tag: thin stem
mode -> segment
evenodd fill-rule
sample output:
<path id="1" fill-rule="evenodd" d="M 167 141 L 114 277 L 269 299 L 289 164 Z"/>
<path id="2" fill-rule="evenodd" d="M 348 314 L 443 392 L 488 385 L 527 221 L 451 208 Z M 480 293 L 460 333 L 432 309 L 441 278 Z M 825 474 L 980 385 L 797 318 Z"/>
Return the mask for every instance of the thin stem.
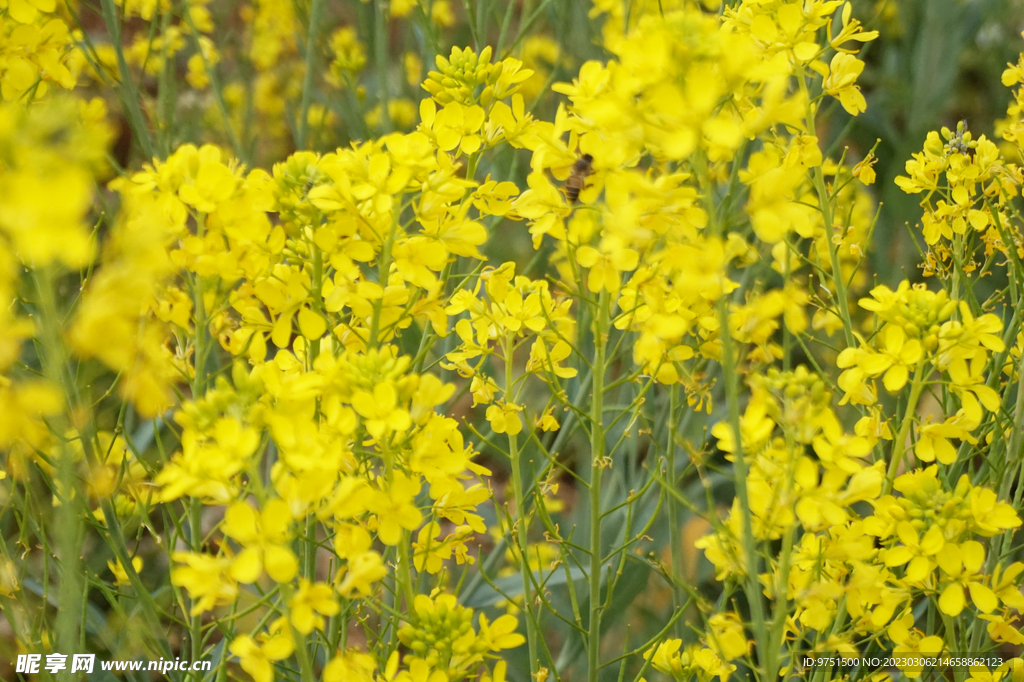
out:
<path id="1" fill-rule="evenodd" d="M 57 543 L 60 559 L 59 609 L 57 615 L 56 631 L 58 648 L 63 651 L 73 651 L 80 648 L 79 640 L 83 589 L 80 565 L 82 541 L 82 523 L 77 502 L 79 497 L 76 493 L 79 487 L 71 451 L 64 436 L 67 428 L 63 414 L 54 425 L 60 446 L 59 460 L 56 473 L 59 488 L 56 497 L 62 502 L 57 511 Z M 70 388 L 63 375 L 67 362 L 67 352 L 61 337 L 60 323 L 55 294 L 55 277 L 52 267 L 41 269 L 42 275 L 35 278 L 43 329 L 43 368 L 45 376 L 55 386 Z M 66 679 L 70 679 L 70 673 L 65 673 Z"/>
<path id="2" fill-rule="evenodd" d="M 518 442 L 518 434 L 509 433 L 508 437 L 517 520 L 512 531 L 517 543 L 523 587 L 524 609 L 526 616 L 531 679 L 535 679 L 539 667 L 538 648 L 538 633 L 532 611 L 531 576 L 528 551 L 529 514 L 526 503 L 522 475 L 521 451 Z M 506 404 L 514 403 L 513 387 L 514 383 L 513 367 L 515 340 L 512 333 L 506 334 L 504 347 L 505 383 L 505 396 Z"/>
<path id="3" fill-rule="evenodd" d="M 673 612 L 678 611 L 686 601 L 686 596 L 682 585 L 683 549 L 679 515 L 680 511 L 678 502 L 671 494 L 668 501 L 671 562 L 673 581 Z M 668 484 L 674 488 L 678 482 L 678 475 L 676 465 L 676 450 L 675 446 L 677 426 L 678 396 L 678 385 L 674 383 L 670 389 L 668 424 L 668 441 L 666 447 L 667 476 Z M 676 637 L 682 637 L 684 633 L 684 624 L 677 619 L 675 629 Z"/>
<path id="4" fill-rule="evenodd" d="M 295 652 L 299 661 L 301 678 L 302 682 L 315 682 L 312 660 L 305 645 L 305 639 L 294 626 L 289 623 L 293 640 L 298 644 L 295 648 Z M 281 586 L 285 602 L 290 601 L 294 593 L 291 585 Z"/>
<path id="5" fill-rule="evenodd" d="M 1024 438 L 1024 353 L 1017 363 L 1016 371 L 1018 376 L 1017 393 L 1012 419 L 1013 424 L 1007 452 L 1007 460 L 1012 461 L 1022 461 L 1021 452 L 1022 438 Z M 1008 476 L 1002 483 L 999 496 L 1004 499 L 1009 495 L 1012 479 Z"/>
<path id="6" fill-rule="evenodd" d="M 389 0 L 377 0 L 374 5 L 375 9 L 374 42 L 378 81 L 378 95 L 381 111 L 382 132 L 386 133 L 391 131 L 391 122 L 388 108 L 389 102 L 388 72 L 389 32 Z"/>
<path id="7" fill-rule="evenodd" d="M 906 452 L 906 443 L 913 421 L 913 416 L 925 385 L 925 361 L 918 365 L 912 380 L 911 391 L 898 435 L 893 443 L 893 450 L 883 487 L 883 494 L 891 493 L 895 476 L 899 466 L 903 462 Z"/>
<path id="8" fill-rule="evenodd" d="M 191 384 L 192 399 L 197 400 L 205 395 L 208 322 L 205 301 L 205 282 L 203 277 L 194 273 L 193 286 L 194 328 L 194 374 Z M 187 507 L 189 536 L 188 541 L 192 551 L 198 553 L 202 551 L 201 525 L 202 505 L 198 498 L 192 498 Z M 198 613 L 190 617 L 188 632 L 192 660 L 199 660 L 202 652 L 202 616 Z M 201 240 L 205 231 L 205 214 L 200 213 L 196 218 L 197 235 Z"/>
<path id="9" fill-rule="evenodd" d="M 822 216 L 826 239 L 828 244 L 831 264 L 832 294 L 844 328 L 844 334 L 848 347 L 853 347 L 855 343 L 847 296 L 847 287 L 842 275 L 837 246 L 833 240 L 833 223 L 832 200 L 827 188 L 822 167 L 818 165 L 813 168 L 813 183 L 818 199 L 819 210 Z M 808 134 L 813 135 L 815 128 L 815 107 L 809 96 L 805 77 L 801 74 L 798 80 L 808 103 L 806 110 L 806 125 Z"/>
<path id="10" fill-rule="evenodd" d="M 320 21 L 324 6 L 324 0 L 312 0 L 310 12 L 305 55 L 305 70 L 299 112 L 299 119 L 297 123 L 296 148 L 301 150 L 306 148 L 309 127 L 308 114 L 313 86 L 313 75 L 315 70 L 316 44 Z"/>
<path id="11" fill-rule="evenodd" d="M 723 295 L 717 302 L 722 342 L 722 369 L 725 382 L 728 412 L 728 423 L 733 433 L 734 445 L 734 481 L 742 517 L 742 543 L 746 562 L 744 588 L 751 614 L 751 623 L 758 652 L 758 660 L 762 666 L 763 680 L 774 680 L 777 675 L 776 671 L 777 653 L 770 650 L 759 578 L 759 563 L 752 526 L 752 516 L 747 485 L 747 466 L 742 444 L 742 433 L 740 425 L 739 394 L 739 379 L 736 371 L 733 344 L 730 331 L 726 299 Z"/>
<path id="12" fill-rule="evenodd" d="M 389 276 L 392 257 L 392 250 L 398 223 L 398 212 L 393 208 L 392 222 L 389 234 L 383 245 L 378 265 L 378 283 L 381 288 L 386 290 Z M 379 345 L 379 325 L 383 302 L 383 297 L 374 301 L 369 338 L 367 342 L 367 347 L 376 349 Z M 401 198 L 399 197 L 396 203 L 400 206 Z"/>
<path id="13" fill-rule="evenodd" d="M 175 98 L 171 89 L 176 86 L 173 72 L 174 62 L 170 54 L 169 42 L 166 38 L 171 26 L 172 13 L 171 2 L 167 2 L 161 16 L 161 57 L 164 63 L 159 77 L 158 94 L 158 114 L 159 118 L 158 129 L 159 153 L 166 157 L 170 155 L 173 137 L 173 116 L 175 109 Z"/>
<path id="14" fill-rule="evenodd" d="M 413 609 L 413 605 L 416 594 L 413 578 L 413 568 L 410 550 L 411 534 L 408 530 L 404 530 L 402 538 L 398 545 L 399 563 L 398 575 L 401 587 L 406 603 L 406 612 L 411 613 Z"/>
<path id="15" fill-rule="evenodd" d="M 779 555 L 779 565 L 775 582 L 773 603 L 774 615 L 768 637 L 768 649 L 773 652 L 778 651 L 785 656 L 784 641 L 787 617 L 789 613 L 788 593 L 794 541 L 799 525 L 795 523 L 790 523 L 783 538 L 782 546 Z M 788 503 L 793 499 L 792 493 L 796 476 L 797 460 L 793 459 L 788 467 L 786 478 L 782 483 L 784 487 L 780 498 Z M 793 453 L 797 447 L 790 430 L 786 430 L 786 450 Z"/>
<path id="16" fill-rule="evenodd" d="M 323 253 L 314 240 L 310 239 L 310 247 L 312 254 L 312 281 L 311 302 L 314 311 L 320 315 L 324 315 L 323 303 L 324 269 Z M 314 339 L 310 341 L 308 356 L 311 368 L 320 353 L 321 339 Z M 321 222 L 319 215 L 313 222 L 314 231 L 319 228 Z"/>
<path id="17" fill-rule="evenodd" d="M 236 135 L 232 126 L 230 114 L 223 92 L 222 85 L 213 64 L 208 60 L 203 50 L 200 40 L 200 33 L 197 28 L 192 17 L 189 2 L 186 0 L 184 4 L 184 15 L 189 26 L 195 50 L 200 57 L 205 72 L 210 81 L 215 101 L 224 120 L 225 131 L 237 157 L 244 163 L 248 163 L 247 155 Z"/>
<path id="18" fill-rule="evenodd" d="M 125 110 L 132 131 L 148 162 L 154 158 L 154 152 L 152 142 L 140 106 L 140 97 L 132 77 L 123 51 L 121 35 L 121 27 L 118 21 L 114 0 L 102 0 L 102 12 L 116 55 L 120 78 L 120 86 L 117 90 Z"/>
<path id="19" fill-rule="evenodd" d="M 600 651 L 602 606 L 600 597 L 602 568 L 601 533 L 602 528 L 601 489 L 603 470 L 606 465 L 605 456 L 605 431 L 603 423 L 603 400 L 607 342 L 609 293 L 602 290 L 597 303 L 597 309 L 593 319 L 594 353 L 593 386 L 591 404 L 591 471 L 589 496 L 590 500 L 590 549 L 588 645 L 588 682 L 598 682 L 600 666 Z"/>
<path id="20" fill-rule="evenodd" d="M 189 540 L 191 551 L 200 554 L 202 550 L 201 523 L 202 503 L 198 498 L 191 498 L 188 508 Z M 202 655 L 202 614 L 198 613 L 190 617 L 188 635 L 192 660 L 200 660 Z"/>

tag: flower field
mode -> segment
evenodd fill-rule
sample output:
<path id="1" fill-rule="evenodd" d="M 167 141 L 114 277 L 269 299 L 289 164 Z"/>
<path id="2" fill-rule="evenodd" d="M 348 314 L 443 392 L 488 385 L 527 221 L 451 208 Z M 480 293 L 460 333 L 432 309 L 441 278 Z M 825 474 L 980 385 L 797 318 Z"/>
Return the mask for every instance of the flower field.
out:
<path id="1" fill-rule="evenodd" d="M 1024 681 L 1024 547 L 1019 536 L 1024 490 L 1024 7 L 1008 0 L 84 0 L 0 0 L 0 679 L 210 682 L 678 682 L 871 680 Z"/>

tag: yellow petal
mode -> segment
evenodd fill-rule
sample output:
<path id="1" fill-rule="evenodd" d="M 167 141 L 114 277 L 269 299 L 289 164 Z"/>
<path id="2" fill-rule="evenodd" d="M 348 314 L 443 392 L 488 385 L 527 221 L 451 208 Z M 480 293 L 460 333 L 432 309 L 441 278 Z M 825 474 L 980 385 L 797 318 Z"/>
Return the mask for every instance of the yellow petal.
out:
<path id="1" fill-rule="evenodd" d="M 298 317 L 299 330 L 304 337 L 311 340 L 317 340 L 322 338 L 327 328 L 327 323 L 323 316 L 304 306 L 299 310 Z"/>
<path id="2" fill-rule="evenodd" d="M 271 339 L 278 348 L 286 348 L 289 344 L 291 338 L 293 313 L 289 313 L 280 315 L 273 327 L 271 335 Z"/>
<path id="3" fill-rule="evenodd" d="M 962 586 L 958 583 L 952 583 L 945 588 L 942 593 L 939 600 L 939 606 L 943 613 L 954 617 L 960 614 L 964 608 L 965 602 L 964 594 Z"/>
<path id="4" fill-rule="evenodd" d="M 275 582 L 282 583 L 287 583 L 295 576 L 298 570 L 298 562 L 296 557 L 292 551 L 286 547 L 282 546 L 271 546 L 266 549 L 265 556 L 265 567 L 268 574 Z"/>
<path id="5" fill-rule="evenodd" d="M 262 564 L 259 551 L 255 548 L 247 548 L 235 557 L 230 570 L 231 576 L 236 580 L 243 583 L 253 583 L 259 578 L 262 572 Z"/>

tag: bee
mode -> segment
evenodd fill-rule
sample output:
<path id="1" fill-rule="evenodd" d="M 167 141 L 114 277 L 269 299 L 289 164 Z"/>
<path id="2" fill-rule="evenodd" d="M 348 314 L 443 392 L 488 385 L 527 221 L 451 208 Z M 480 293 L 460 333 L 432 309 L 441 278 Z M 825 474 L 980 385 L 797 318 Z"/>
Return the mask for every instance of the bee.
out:
<path id="1" fill-rule="evenodd" d="M 573 204 L 577 202 L 581 191 L 585 186 L 587 176 L 591 175 L 594 171 L 592 166 L 593 158 L 591 154 L 586 153 L 581 155 L 573 165 L 569 176 L 564 183 L 564 192 L 569 202 Z"/>

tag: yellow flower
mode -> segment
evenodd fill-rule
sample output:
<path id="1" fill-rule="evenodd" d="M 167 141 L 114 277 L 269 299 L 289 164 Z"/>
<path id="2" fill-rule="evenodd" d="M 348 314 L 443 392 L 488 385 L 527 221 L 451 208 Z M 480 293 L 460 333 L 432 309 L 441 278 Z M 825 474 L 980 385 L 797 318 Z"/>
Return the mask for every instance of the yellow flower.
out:
<path id="1" fill-rule="evenodd" d="M 482 147 L 482 140 L 479 134 L 485 119 L 485 111 L 479 106 L 466 106 L 458 102 L 449 102 L 438 112 L 432 99 L 425 99 L 420 103 L 421 130 L 435 139 L 438 147 L 441 151 L 450 152 L 457 149 L 456 155 L 475 153 Z"/>
<path id="2" fill-rule="evenodd" d="M 16 568 L 14 563 L 5 558 L 0 560 L 0 596 L 8 598 L 12 597 L 20 590 L 20 586 Z"/>
<path id="3" fill-rule="evenodd" d="M 971 514 L 972 530 L 976 533 L 985 537 L 990 537 L 1010 529 L 1020 527 L 1022 523 L 1014 506 L 1006 502 L 999 501 L 994 491 L 980 487 L 972 487 L 968 495 L 968 502 Z"/>
<path id="4" fill-rule="evenodd" d="M 408 411 L 398 405 L 398 395 L 392 382 L 382 382 L 374 385 L 372 393 L 364 390 L 356 392 L 352 400 L 352 405 L 356 412 L 364 418 L 364 424 L 368 433 L 375 438 L 380 438 L 390 431 L 404 431 L 410 427 L 411 419 Z"/>
<path id="5" fill-rule="evenodd" d="M 132 584 L 128 576 L 126 570 L 119 560 L 108 561 L 107 565 L 115 577 L 115 585 L 120 586 L 126 586 Z M 136 556 L 131 561 L 133 568 L 136 573 L 140 572 L 143 566 L 143 558 Z"/>
<path id="6" fill-rule="evenodd" d="M 716 675 L 724 682 L 737 667 L 724 662 L 711 650 L 698 644 L 690 645 L 684 650 L 679 652 L 683 640 L 671 639 L 660 643 L 655 649 L 645 652 L 645 657 L 649 659 L 654 668 L 670 675 L 681 682 L 695 676 L 702 682 L 706 682 Z"/>
<path id="7" fill-rule="evenodd" d="M 865 99 L 856 83 L 857 78 L 864 69 L 864 63 L 852 55 L 841 52 L 834 56 L 827 70 L 822 86 L 823 90 L 828 94 L 837 98 L 848 113 L 855 116 L 866 110 L 867 106 Z"/>
<path id="8" fill-rule="evenodd" d="M 969 360 L 978 357 L 978 351 L 985 350 L 998 353 L 1005 350 L 1005 345 L 998 334 L 1003 328 L 1002 322 L 998 317 L 991 313 L 975 318 L 966 302 L 961 301 L 959 306 L 962 321 L 952 320 L 944 323 L 938 333 L 939 345 L 939 362 L 941 366 L 949 365 L 955 360 Z"/>
<path id="9" fill-rule="evenodd" d="M 878 159 L 870 152 L 864 159 L 855 165 L 852 172 L 853 176 L 860 180 L 865 186 L 874 184 L 876 177 L 874 166 Z"/>
<path id="10" fill-rule="evenodd" d="M 377 666 L 375 657 L 352 650 L 348 650 L 331 659 L 325 666 L 322 675 L 323 682 L 374 682 L 374 672 Z"/>
<path id="11" fill-rule="evenodd" d="M 490 404 L 494 399 L 495 393 L 501 389 L 492 378 L 479 375 L 474 375 L 471 382 L 470 390 L 473 397 L 473 402 L 472 407 L 476 407 L 479 404 Z"/>
<path id="12" fill-rule="evenodd" d="M 945 547 L 945 539 L 940 528 L 936 526 L 929 527 L 923 537 L 919 537 L 914 525 L 906 521 L 902 521 L 897 524 L 896 531 L 902 544 L 892 547 L 885 552 L 885 566 L 890 567 L 903 565 L 909 562 L 905 574 L 905 578 L 915 583 L 922 583 L 931 573 L 937 565 L 935 555 Z"/>
<path id="13" fill-rule="evenodd" d="M 485 647 L 489 651 L 493 652 L 518 647 L 526 641 L 524 637 L 516 632 L 518 625 L 517 619 L 511 615 L 503 615 L 496 619 L 493 623 L 489 623 L 485 615 L 481 613 L 479 617 L 479 635 L 478 646 Z"/>
<path id="14" fill-rule="evenodd" d="M 560 424 L 550 410 L 546 411 L 535 420 L 535 426 L 542 431 L 556 431 L 560 428 Z"/>
<path id="15" fill-rule="evenodd" d="M 194 603 L 189 615 L 197 615 L 218 606 L 232 603 L 237 596 L 238 591 L 237 584 L 231 575 L 233 562 L 229 556 L 218 557 L 187 552 L 174 552 L 171 557 L 175 564 L 171 570 L 171 580 L 172 584 L 186 589 Z"/>
<path id="16" fill-rule="evenodd" d="M 334 55 L 330 68 L 333 86 L 341 87 L 354 75 L 358 73 L 365 66 L 367 59 L 364 45 L 359 41 L 355 28 L 348 26 L 343 26 L 332 33 L 330 40 L 330 48 Z"/>
<path id="17" fill-rule="evenodd" d="M 775 421 L 768 415 L 768 406 L 763 397 L 759 397 L 749 402 L 744 414 L 740 418 L 740 432 L 743 451 L 747 453 L 758 451 L 770 437 L 775 427 Z M 729 422 L 723 421 L 713 425 L 711 432 L 718 440 L 718 447 L 728 453 L 736 453 L 736 447 L 735 434 Z"/>
<path id="18" fill-rule="evenodd" d="M 444 250 L 453 255 L 470 257 L 485 261 L 484 256 L 477 247 L 487 242 L 488 234 L 483 224 L 470 220 L 446 215 L 438 219 L 437 224 L 428 224 L 424 226 L 424 234 L 437 239 Z M 476 202 L 483 203 L 495 198 L 493 193 L 485 198 L 480 196 Z M 447 255 L 441 263 L 442 267 L 447 260 Z M 492 209 L 499 210 L 494 206 L 489 204 Z M 479 192 L 484 191 L 482 186 Z M 475 192 L 474 197 L 479 197 Z"/>
<path id="19" fill-rule="evenodd" d="M 923 666 L 914 663 L 922 657 L 936 657 L 945 650 L 945 643 L 941 637 L 934 635 L 926 636 L 918 630 L 908 630 L 906 635 L 899 638 L 892 633 L 892 628 L 890 628 L 890 635 L 898 644 L 893 650 L 894 656 L 899 656 L 904 664 L 899 666 L 904 675 L 911 680 L 921 677 L 923 670 Z"/>
<path id="20" fill-rule="evenodd" d="M 221 161 L 221 151 L 213 145 L 205 145 L 198 149 L 185 144 L 175 154 L 181 159 L 175 159 L 184 172 L 178 191 L 179 198 L 186 204 L 203 213 L 210 213 L 233 194 L 239 182 L 232 169 Z"/>
<path id="21" fill-rule="evenodd" d="M 315 629 L 322 629 L 324 624 L 324 616 L 334 616 L 340 611 L 340 606 L 334 596 L 334 591 L 329 585 L 322 583 L 313 583 L 302 577 L 299 582 L 299 589 L 288 602 L 289 616 L 292 625 L 300 634 L 307 635 Z"/>
<path id="22" fill-rule="evenodd" d="M 968 541 L 958 545 L 947 545 L 937 555 L 938 563 L 944 575 L 941 581 L 948 583 L 941 593 L 938 603 L 941 610 L 949 616 L 958 616 L 965 606 L 965 588 L 972 601 L 979 610 L 986 613 L 993 611 L 998 605 L 998 601 L 991 589 L 984 584 L 985 577 L 982 571 L 984 566 L 985 554 L 983 546 L 975 541 Z"/>
<path id="23" fill-rule="evenodd" d="M 427 289 L 435 285 L 437 280 L 434 272 L 441 272 L 448 260 L 448 253 L 443 242 L 436 241 L 421 237 L 415 236 L 401 241 L 394 245 L 393 253 L 395 264 L 405 281 L 422 288 Z"/>
<path id="24" fill-rule="evenodd" d="M 243 669 L 253 677 L 254 682 L 272 682 L 274 678 L 274 662 L 283 660 L 289 657 L 294 651 L 294 645 L 287 627 L 283 626 L 285 619 L 279 619 L 270 626 L 268 633 L 260 633 L 258 642 L 248 635 L 241 635 L 232 640 L 229 649 L 232 655 L 237 656 Z"/>
<path id="25" fill-rule="evenodd" d="M 959 396 L 963 409 L 966 423 L 972 425 L 980 424 L 983 416 L 982 405 L 991 412 L 998 412 L 1002 404 L 1001 396 L 991 387 L 987 385 L 987 378 L 984 372 L 986 361 L 983 353 L 978 352 L 971 360 L 969 365 L 964 359 L 956 359 L 949 365 L 948 370 L 952 392 Z"/>
<path id="26" fill-rule="evenodd" d="M 375 551 L 366 551 L 350 557 L 343 573 L 338 573 L 341 577 L 338 587 L 339 593 L 346 598 L 351 599 L 370 596 L 373 592 L 372 584 L 378 582 L 386 576 L 389 572 L 380 555 Z"/>
<path id="27" fill-rule="evenodd" d="M 225 534 L 243 546 L 243 550 L 236 556 L 231 569 L 232 575 L 238 582 L 249 583 L 255 582 L 265 569 L 270 577 L 278 583 L 290 582 L 298 570 L 298 560 L 288 544 L 291 538 L 290 525 L 292 518 L 286 502 L 278 497 L 264 504 L 263 510 L 258 512 L 244 502 L 235 502 L 225 512 L 223 529 Z"/>
<path id="28" fill-rule="evenodd" d="M 510 107 L 502 101 L 495 102 L 491 110 L 488 123 L 500 126 L 503 138 L 512 146 L 518 148 L 523 147 L 527 137 L 533 127 L 533 116 L 525 110 L 524 98 L 520 93 L 512 96 L 512 106 Z"/>
<path id="29" fill-rule="evenodd" d="M 1017 587 L 1017 579 L 1024 570 L 1024 563 L 1015 562 L 1004 568 L 1001 563 L 996 565 L 991 575 L 991 584 L 993 591 L 1004 605 L 1019 611 L 1024 604 L 1024 596 Z"/>
<path id="30" fill-rule="evenodd" d="M 743 623 L 740 619 L 739 615 L 733 612 L 712 614 L 709 618 L 708 625 L 712 633 L 710 638 L 712 645 L 721 658 L 726 661 L 738 659 L 748 654 L 751 648 L 751 642 L 747 639 Z"/>
<path id="31" fill-rule="evenodd" d="M 519 413 L 523 408 L 519 405 L 502 402 L 498 404 L 489 406 L 485 415 L 495 433 L 502 433 L 510 435 L 516 435 L 522 431 L 523 425 Z"/>
<path id="32" fill-rule="evenodd" d="M 458 526 L 453 533 L 442 539 L 440 537 L 441 527 L 437 522 L 433 521 L 420 530 L 417 537 L 417 541 L 413 543 L 414 554 L 413 561 L 417 571 L 425 570 L 432 574 L 437 574 L 443 567 L 445 562 L 455 556 L 457 564 L 475 563 L 475 558 L 471 555 L 465 541 L 472 540 L 472 533 L 473 529 L 468 526 Z"/>
<path id="33" fill-rule="evenodd" d="M 909 369 L 915 368 L 924 356 L 921 343 L 914 339 L 908 340 L 902 328 L 894 325 L 887 325 L 882 332 L 882 345 L 879 352 L 870 352 L 865 354 L 858 360 L 858 364 L 868 375 L 873 377 L 884 373 L 883 382 L 887 390 L 893 393 L 900 391 L 905 385 L 909 377 Z"/>
<path id="34" fill-rule="evenodd" d="M 239 658 L 242 668 L 253 678 L 254 682 L 272 682 L 274 678 L 273 664 L 259 645 L 249 635 L 241 635 L 232 640 L 229 649 L 230 653 Z"/>
<path id="35" fill-rule="evenodd" d="M 394 546 L 400 541 L 402 529 L 415 530 L 422 521 L 422 515 L 414 502 L 422 484 L 417 475 L 408 476 L 400 472 L 394 472 L 387 484 L 387 488 L 374 491 L 367 503 L 368 509 L 377 516 L 377 534 L 383 544 Z"/>
<path id="36" fill-rule="evenodd" d="M 935 424 L 927 424 L 920 427 L 914 451 L 917 458 L 922 461 L 929 462 L 937 461 L 947 465 L 952 464 L 956 461 L 957 453 L 956 448 L 950 443 L 949 439 L 954 438 L 974 443 L 978 442 L 963 425 L 968 421 L 959 417 L 947 418 L 943 423 Z"/>
<path id="37" fill-rule="evenodd" d="M 626 247 L 614 240 L 609 240 L 601 245 L 601 250 L 588 246 L 581 246 L 577 252 L 577 262 L 582 266 L 589 269 L 587 280 L 587 288 L 594 293 L 599 293 L 602 289 L 614 294 L 620 289 L 622 273 L 634 270 L 638 264 L 639 254 L 634 250 Z"/>

